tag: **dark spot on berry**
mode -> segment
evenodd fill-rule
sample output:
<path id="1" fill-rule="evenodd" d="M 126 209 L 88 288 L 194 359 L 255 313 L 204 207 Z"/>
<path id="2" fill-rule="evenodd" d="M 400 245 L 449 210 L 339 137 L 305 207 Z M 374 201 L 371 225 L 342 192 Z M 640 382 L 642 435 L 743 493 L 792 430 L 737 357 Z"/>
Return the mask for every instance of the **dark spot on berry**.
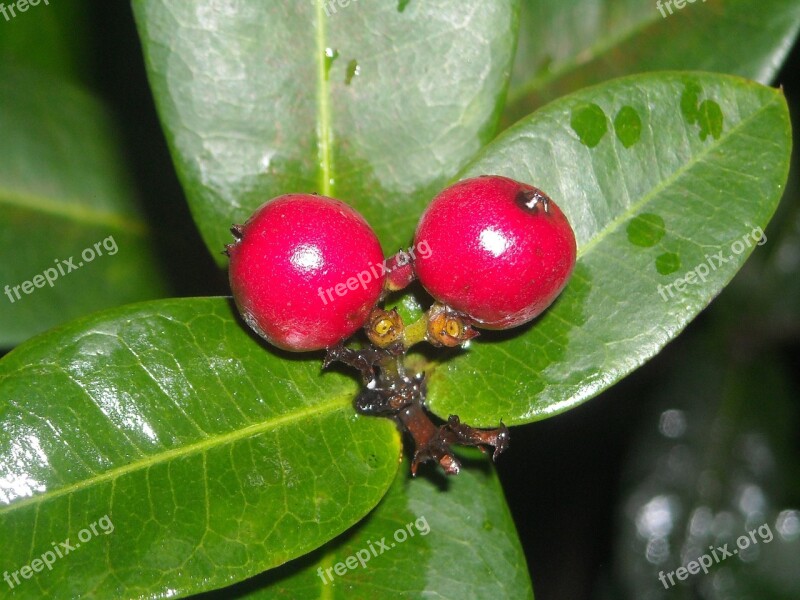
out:
<path id="1" fill-rule="evenodd" d="M 549 205 L 551 201 L 549 197 L 541 191 L 535 188 L 528 190 L 521 190 L 517 195 L 515 200 L 518 205 L 529 212 L 536 212 L 542 209 L 545 213 L 549 213 Z"/>

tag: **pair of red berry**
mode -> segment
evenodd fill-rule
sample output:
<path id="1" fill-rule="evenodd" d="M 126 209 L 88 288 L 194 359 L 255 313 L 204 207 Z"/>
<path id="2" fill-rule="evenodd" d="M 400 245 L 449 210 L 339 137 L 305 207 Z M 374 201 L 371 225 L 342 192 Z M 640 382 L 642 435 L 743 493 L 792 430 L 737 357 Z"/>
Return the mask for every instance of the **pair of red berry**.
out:
<path id="1" fill-rule="evenodd" d="M 396 266 L 396 261 L 385 262 L 379 242 L 371 227 L 357 211 L 339 200 L 311 194 L 287 194 L 264 203 L 244 225 L 232 228 L 237 241 L 228 246 L 230 282 L 234 298 L 246 322 L 271 344 L 292 352 L 329 348 L 354 334 L 366 321 L 388 287 L 396 288 L 397 276 L 387 278 L 386 267 Z M 414 259 L 411 269 L 434 299 L 461 314 L 466 322 L 479 328 L 506 329 L 528 322 L 548 307 L 564 287 L 576 262 L 576 239 L 568 221 L 553 201 L 536 188 L 501 176 L 485 176 L 461 181 L 441 192 L 425 211 L 417 227 L 413 247 L 428 250 Z"/>

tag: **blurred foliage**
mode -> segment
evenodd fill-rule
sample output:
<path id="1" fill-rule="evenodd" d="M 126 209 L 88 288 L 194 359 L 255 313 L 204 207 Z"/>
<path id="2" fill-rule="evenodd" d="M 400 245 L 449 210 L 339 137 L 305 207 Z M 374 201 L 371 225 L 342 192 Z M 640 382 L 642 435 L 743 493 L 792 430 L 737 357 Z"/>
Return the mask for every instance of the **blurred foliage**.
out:
<path id="1" fill-rule="evenodd" d="M 15 9 L 17 3 L 5 2 L 8 19 L 0 20 L 0 60 L 4 65 L 28 68 L 39 71 L 56 78 L 88 84 L 94 79 L 96 63 L 93 54 L 93 35 L 90 30 L 89 15 L 91 9 L 88 0 L 70 0 L 66 1 L 52 0 L 51 6 L 41 2 L 36 6 L 30 6 L 22 13 Z"/>
<path id="2" fill-rule="evenodd" d="M 737 356 L 723 335 L 697 336 L 669 371 L 666 385 L 653 396 L 653 412 L 644 421 L 630 454 L 625 480 L 630 487 L 619 506 L 621 520 L 616 556 L 616 570 L 628 598 L 791 599 L 800 597 L 800 464 L 797 460 L 796 429 L 798 410 L 791 380 L 774 350 Z M 667 574 L 705 554 L 706 570 L 671 584 Z M 725 558 L 721 550 L 726 545 L 732 556 Z"/>
<path id="3" fill-rule="evenodd" d="M 764 83 L 771 82 L 787 55 L 800 29 L 800 4 L 793 0 L 703 0 L 702 4 L 685 3 L 681 10 L 665 2 L 641 0 L 524 0 L 523 5 L 519 45 L 504 120 L 508 124 L 553 99 L 572 91 L 623 75 L 660 70 L 699 70 L 735 74 Z"/>
<path id="4" fill-rule="evenodd" d="M 5 18 L 0 19 L 0 239 L 0 286 L 5 288 L 0 313 L 0 349 L 9 349 L 34 335 L 76 317 L 111 306 L 168 295 L 164 274 L 154 251 L 151 224 L 145 219 L 124 153 L 120 128 L 105 104 L 86 89 L 95 78 L 88 4 L 83 0 L 31 6 L 19 13 L 16 4 L 5 6 Z M 87 249 L 86 259 L 80 254 Z"/>

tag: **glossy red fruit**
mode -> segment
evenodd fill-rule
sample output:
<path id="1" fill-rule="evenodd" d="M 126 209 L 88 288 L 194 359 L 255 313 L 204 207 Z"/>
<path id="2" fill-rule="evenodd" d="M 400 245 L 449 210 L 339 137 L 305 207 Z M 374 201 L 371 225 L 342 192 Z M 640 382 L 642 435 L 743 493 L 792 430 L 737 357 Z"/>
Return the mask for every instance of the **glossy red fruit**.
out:
<path id="1" fill-rule="evenodd" d="M 576 241 L 570 224 L 557 205 L 542 192 L 532 186 L 499 176 L 484 176 L 459 182 L 441 192 L 431 203 L 420 220 L 415 237 L 415 243 L 427 242 L 430 249 L 429 257 L 415 262 L 416 277 L 434 298 L 471 318 L 476 326 L 491 329 L 506 329 L 520 325 L 534 318 L 549 306 L 565 286 L 576 261 Z"/>
<path id="2" fill-rule="evenodd" d="M 227 246 L 230 284 L 235 301 L 246 322 L 259 334 L 275 346 L 292 351 L 318 350 L 333 345 L 351 335 L 363 326 L 382 292 L 385 276 L 380 266 L 384 258 L 379 242 L 370 226 L 358 212 L 340 200 L 309 194 L 288 194 L 270 200 L 257 209 L 244 226 L 232 228 L 237 241 Z"/>

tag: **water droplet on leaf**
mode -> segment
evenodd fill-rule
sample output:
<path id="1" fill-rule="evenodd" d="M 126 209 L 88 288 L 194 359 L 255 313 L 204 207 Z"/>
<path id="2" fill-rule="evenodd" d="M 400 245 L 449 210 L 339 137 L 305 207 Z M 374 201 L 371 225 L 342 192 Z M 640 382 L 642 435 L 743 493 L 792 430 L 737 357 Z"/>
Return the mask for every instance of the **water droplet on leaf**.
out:
<path id="1" fill-rule="evenodd" d="M 353 78 L 360 74 L 360 67 L 355 59 L 353 59 L 348 63 L 346 71 L 345 82 L 346 85 L 350 85 Z"/>
<path id="2" fill-rule="evenodd" d="M 625 148 L 630 148 L 640 140 L 642 125 L 641 119 L 637 111 L 633 107 L 625 105 L 619 110 L 614 121 L 614 129 L 617 137 Z"/>
<path id="3" fill-rule="evenodd" d="M 657 271 L 662 275 L 668 275 L 679 270 L 681 266 L 681 263 L 679 255 L 672 253 L 663 253 L 656 258 L 655 266 Z"/>
<path id="4" fill-rule="evenodd" d="M 627 234 L 629 242 L 636 246 L 645 247 L 651 247 L 658 243 L 663 237 L 665 233 L 665 222 L 660 216 L 650 213 L 644 213 L 639 215 L 630 221 L 627 227 Z"/>
<path id="5" fill-rule="evenodd" d="M 723 128 L 723 114 L 720 105 L 716 102 L 712 100 L 705 100 L 700 104 L 698 118 L 700 129 L 700 136 L 701 140 L 705 140 L 710 134 L 715 139 L 719 139 Z"/>
<path id="6" fill-rule="evenodd" d="M 331 48 L 326 48 L 325 53 L 325 77 L 327 81 L 329 73 L 333 63 L 339 55 L 339 51 Z"/>
<path id="7" fill-rule="evenodd" d="M 685 119 L 689 124 L 693 124 L 697 122 L 698 114 L 698 108 L 699 96 L 702 91 L 699 85 L 693 82 L 691 82 L 686 84 L 684 91 L 681 97 L 680 107 Z"/>
<path id="8" fill-rule="evenodd" d="M 573 111 L 570 124 L 582 143 L 590 148 L 597 146 L 606 133 L 608 128 L 606 115 L 603 111 L 597 104 L 592 103 L 581 107 Z"/>
<path id="9" fill-rule="evenodd" d="M 718 140 L 722 132 L 724 119 L 721 107 L 717 102 L 707 99 L 698 104 L 702 90 L 697 83 L 687 83 L 681 98 L 681 110 L 688 124 L 698 124 L 700 128 L 700 139 L 704 141 L 710 135 Z"/>

